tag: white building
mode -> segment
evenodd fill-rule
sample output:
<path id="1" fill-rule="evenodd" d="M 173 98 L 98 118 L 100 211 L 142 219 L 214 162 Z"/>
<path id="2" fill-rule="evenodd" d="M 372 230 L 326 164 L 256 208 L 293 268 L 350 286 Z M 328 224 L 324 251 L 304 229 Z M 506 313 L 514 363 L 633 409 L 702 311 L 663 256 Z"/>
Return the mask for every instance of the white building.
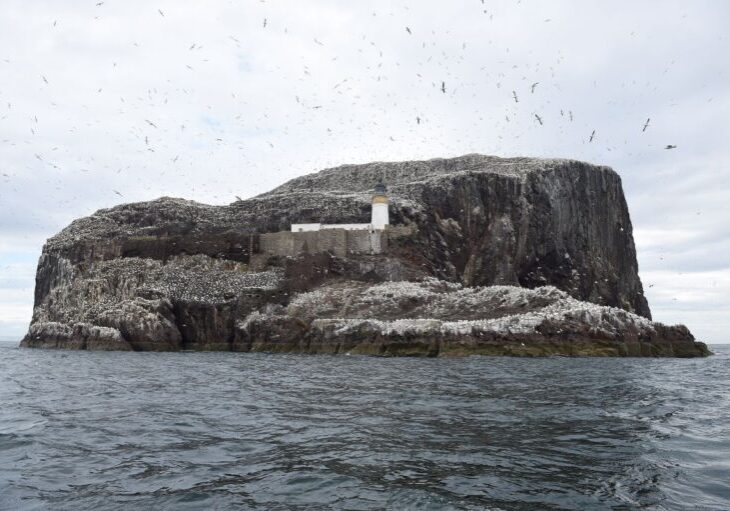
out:
<path id="1" fill-rule="evenodd" d="M 371 222 L 368 224 L 328 224 L 314 223 L 292 224 L 291 231 L 296 232 L 317 231 L 327 229 L 362 230 L 384 230 L 389 224 L 389 215 L 387 190 L 384 184 L 378 183 L 375 187 L 371 205 Z"/>

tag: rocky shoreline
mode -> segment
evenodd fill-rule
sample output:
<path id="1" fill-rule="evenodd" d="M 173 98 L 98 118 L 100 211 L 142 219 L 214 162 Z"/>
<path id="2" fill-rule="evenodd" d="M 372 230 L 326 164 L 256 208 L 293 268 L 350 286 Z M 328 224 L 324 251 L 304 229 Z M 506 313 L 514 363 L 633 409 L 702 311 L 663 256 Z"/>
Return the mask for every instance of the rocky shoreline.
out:
<path id="1" fill-rule="evenodd" d="M 236 324 L 236 347 L 242 351 L 251 351 L 378 355 L 383 356 L 431 356 L 495 355 L 518 356 L 628 356 L 695 357 L 709 354 L 705 345 L 696 342 L 688 330 L 681 326 L 669 327 L 623 310 L 578 301 L 553 287 L 543 287 L 532 290 L 509 286 L 467 288 L 433 279 L 418 282 L 402 282 L 367 285 L 345 282 L 296 296 L 287 307 L 271 307 L 264 313 L 257 312 Z"/>
<path id="2" fill-rule="evenodd" d="M 451 159 L 344 166 L 295 179 L 267 194 L 221 207 L 168 198 L 106 209 L 74 222 L 44 245 L 37 270 L 34 314 L 23 347 L 144 351 L 215 350 L 416 356 L 499 355 L 524 356 L 707 356 L 710 351 L 684 327 L 653 323 L 638 275 L 631 223 L 618 176 L 612 169 L 569 160 L 507 159 L 476 155 Z M 383 254 L 296 253 L 272 256 L 257 251 L 260 234 L 287 230 L 294 222 L 361 223 L 368 215 L 370 189 L 381 178 L 390 184 L 392 223 L 408 228 L 389 242 Z"/>

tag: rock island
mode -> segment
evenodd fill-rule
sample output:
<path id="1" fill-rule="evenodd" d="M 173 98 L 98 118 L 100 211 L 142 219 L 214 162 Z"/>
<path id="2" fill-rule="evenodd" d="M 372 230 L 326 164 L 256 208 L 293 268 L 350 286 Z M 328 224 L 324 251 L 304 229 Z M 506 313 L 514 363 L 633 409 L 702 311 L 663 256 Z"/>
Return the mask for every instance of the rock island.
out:
<path id="1" fill-rule="evenodd" d="M 710 351 L 682 325 L 669 326 L 653 322 L 639 276 L 630 218 L 619 175 L 608 167 L 561 159 L 503 158 L 473 154 L 449 159 L 347 165 L 296 178 L 263 195 L 220 207 L 171 198 L 121 205 L 75 221 L 45 243 L 37 269 L 33 317 L 22 347 L 154 351 L 206 350 L 410 356 L 491 355 L 534 356 L 706 356 Z"/>

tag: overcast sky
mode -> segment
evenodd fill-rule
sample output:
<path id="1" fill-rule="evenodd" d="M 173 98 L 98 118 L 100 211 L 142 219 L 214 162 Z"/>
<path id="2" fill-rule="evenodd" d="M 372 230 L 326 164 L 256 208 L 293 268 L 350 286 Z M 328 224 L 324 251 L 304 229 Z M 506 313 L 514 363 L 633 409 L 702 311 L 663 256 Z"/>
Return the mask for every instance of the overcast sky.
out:
<path id="1" fill-rule="evenodd" d="M 218 205 L 259 194 L 295 176 L 344 163 L 448 157 L 474 152 L 502 156 L 568 157 L 612 166 L 622 177 L 633 222 L 641 276 L 656 321 L 687 324 L 698 338 L 711 343 L 730 342 L 730 60 L 730 1 L 651 1 L 439 0 L 384 1 L 321 0 L 151 1 L 133 0 L 0 0 L 0 336 L 23 336 L 31 316 L 35 268 L 44 241 L 75 218 L 124 202 L 150 200 L 166 194 Z"/>

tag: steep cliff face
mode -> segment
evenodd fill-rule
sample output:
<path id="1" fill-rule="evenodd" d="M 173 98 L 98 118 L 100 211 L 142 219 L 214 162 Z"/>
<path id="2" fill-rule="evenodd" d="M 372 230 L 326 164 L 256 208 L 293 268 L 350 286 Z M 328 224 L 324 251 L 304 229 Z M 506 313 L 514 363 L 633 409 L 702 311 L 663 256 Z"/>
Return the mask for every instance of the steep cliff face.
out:
<path id="1" fill-rule="evenodd" d="M 292 180 L 266 194 L 226 206 L 209 206 L 179 199 L 166 198 L 102 210 L 74 222 L 46 243 L 38 265 L 33 322 L 23 345 L 60 347 L 65 346 L 144 350 L 211 349 L 241 350 L 252 347 L 236 325 L 271 306 L 287 306 L 295 295 L 342 280 L 371 283 L 432 278 L 465 286 L 509 285 L 530 288 L 553 286 L 573 299 L 616 308 L 650 319 L 650 312 L 639 280 L 630 219 L 618 175 L 611 169 L 568 160 L 510 159 L 471 155 L 459 158 L 343 166 Z M 329 254 L 290 258 L 270 258 L 264 271 L 254 272 L 248 264 L 257 233 L 287 230 L 296 222 L 357 223 L 369 221 L 371 187 L 381 179 L 389 185 L 391 223 L 414 226 L 413 235 L 391 246 L 387 255 L 337 258 Z M 286 322 L 293 329 L 299 318 L 287 316 Z M 486 304 L 480 315 L 490 315 Z"/>
<path id="2" fill-rule="evenodd" d="M 438 277 L 471 285 L 509 284 L 530 287 L 552 284 L 579 299 L 622 308 L 650 318 L 650 312 L 640 282 L 629 214 L 618 174 L 609 168 L 568 160 L 506 159 L 477 155 L 469 155 L 460 158 L 419 162 L 383 163 L 345 166 L 296 179 L 261 197 L 273 198 L 305 194 L 311 189 L 336 196 L 346 190 L 364 197 L 379 178 L 388 183 L 396 222 L 413 222 L 419 225 L 425 252 L 433 274 Z M 308 218 L 313 220 L 319 217 L 316 209 Z"/>

